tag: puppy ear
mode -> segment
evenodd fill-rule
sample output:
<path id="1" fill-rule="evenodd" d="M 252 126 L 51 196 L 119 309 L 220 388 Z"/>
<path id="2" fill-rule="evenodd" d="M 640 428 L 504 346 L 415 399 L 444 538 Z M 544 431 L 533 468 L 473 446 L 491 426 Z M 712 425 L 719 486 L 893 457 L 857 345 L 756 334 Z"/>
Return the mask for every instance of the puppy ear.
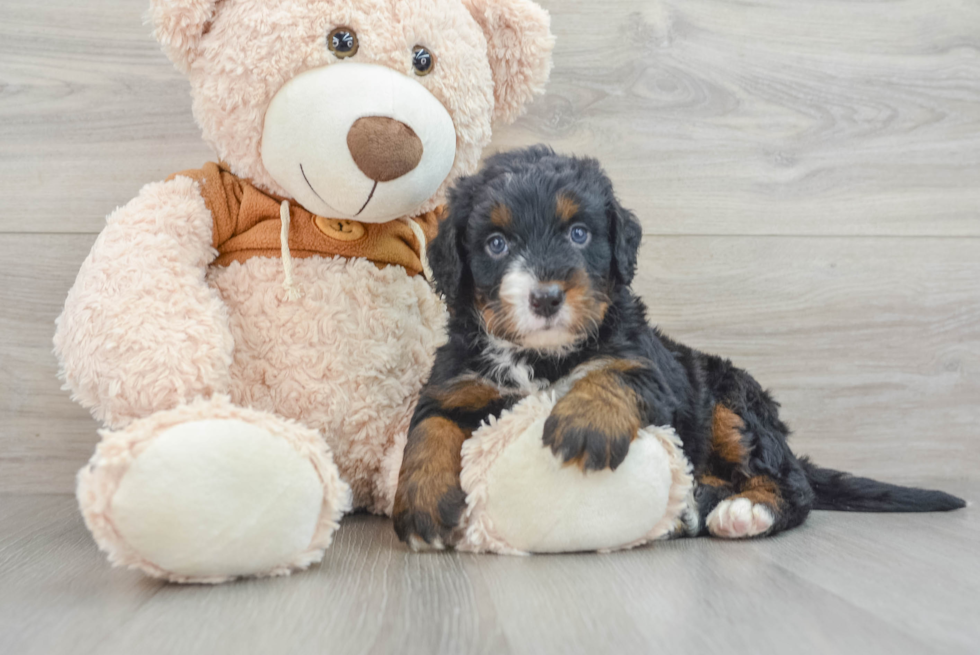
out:
<path id="1" fill-rule="evenodd" d="M 607 212 L 610 223 L 610 239 L 613 259 L 612 266 L 615 277 L 620 284 L 627 286 L 632 282 L 637 264 L 638 249 L 642 238 L 642 227 L 634 214 L 622 206 L 613 194 L 610 186 L 607 204 Z"/>
<path id="2" fill-rule="evenodd" d="M 438 234 L 429 245 L 427 253 L 437 292 L 442 294 L 448 307 L 453 311 L 460 296 L 464 278 L 470 273 L 466 268 L 467 255 L 464 244 L 466 222 L 471 209 L 469 196 L 464 187 L 469 178 L 462 178 L 454 189 L 450 190 L 446 215 L 439 226 Z"/>
<path id="3" fill-rule="evenodd" d="M 489 61 L 493 77 L 495 105 L 494 119 L 503 122 L 512 122 L 522 114 L 533 96 L 542 92 L 552 67 L 551 53 L 556 42 L 550 31 L 550 17 L 547 11 L 529 0 L 462 0 L 481 28 L 487 41 Z"/>
<path id="4" fill-rule="evenodd" d="M 215 14 L 217 6 L 222 0 L 151 0 L 148 16 L 154 27 L 154 36 L 161 44 L 165 53 L 180 71 L 186 73 L 197 54 L 201 39 L 209 30 Z"/>

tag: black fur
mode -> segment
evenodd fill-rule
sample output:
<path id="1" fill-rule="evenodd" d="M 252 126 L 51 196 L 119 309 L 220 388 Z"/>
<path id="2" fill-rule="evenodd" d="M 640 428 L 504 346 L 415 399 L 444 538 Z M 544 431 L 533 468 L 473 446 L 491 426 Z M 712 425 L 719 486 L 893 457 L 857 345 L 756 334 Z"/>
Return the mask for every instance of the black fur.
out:
<path id="1" fill-rule="evenodd" d="M 469 431 L 491 414 L 497 414 L 530 392 L 527 386 L 499 366 L 501 339 L 492 340 L 480 309 L 498 301 L 503 277 L 517 258 L 540 280 L 566 281 L 587 276 L 597 306 L 606 303 L 601 319 L 586 325 L 580 339 L 568 348 L 552 350 L 512 345 L 512 362 L 528 367 L 533 381 L 551 384 L 572 372 L 578 366 L 598 357 L 630 363 L 611 378 L 635 394 L 642 424 L 671 425 L 678 431 L 698 482 L 695 494 L 702 521 L 720 501 L 750 489 L 753 481 L 771 481 L 778 501 L 772 503 L 775 519 L 770 534 L 801 524 L 812 508 L 854 511 L 937 511 L 964 507 L 963 501 L 946 493 L 899 487 L 820 468 L 792 453 L 786 441 L 790 431 L 779 417 L 778 404 L 749 374 L 722 358 L 700 352 L 673 341 L 648 324 L 645 304 L 630 291 L 642 229 L 633 214 L 620 206 L 610 182 L 595 160 L 558 156 L 548 147 L 539 146 L 492 156 L 478 174 L 461 180 L 449 193 L 449 212 L 428 252 L 437 288 L 444 295 L 451 311 L 448 343 L 438 351 L 434 368 L 413 417 L 412 426 L 434 416 L 448 418 Z M 566 461 L 582 455 L 587 468 L 615 467 L 627 453 L 612 441 L 607 453 L 599 442 L 570 429 L 570 440 L 552 447 Z M 500 398 L 481 406 L 448 410 L 433 391 L 474 376 L 500 388 Z M 735 415 L 740 424 L 734 449 L 745 457 L 727 456 L 712 439 L 715 411 L 721 409 Z M 555 219 L 555 198 L 562 194 L 574 198 L 577 214 L 569 221 Z M 451 533 L 463 498 L 455 489 L 449 505 L 440 511 L 453 525 L 443 525 L 442 535 Z M 568 224 L 583 225 L 592 235 L 585 248 L 569 243 Z M 495 257 L 488 252 L 488 238 L 503 233 L 510 247 L 506 257 Z M 511 221 L 505 229 L 490 219 L 495 206 L 506 205 Z M 396 525 L 403 540 L 416 530 L 396 516 Z"/>

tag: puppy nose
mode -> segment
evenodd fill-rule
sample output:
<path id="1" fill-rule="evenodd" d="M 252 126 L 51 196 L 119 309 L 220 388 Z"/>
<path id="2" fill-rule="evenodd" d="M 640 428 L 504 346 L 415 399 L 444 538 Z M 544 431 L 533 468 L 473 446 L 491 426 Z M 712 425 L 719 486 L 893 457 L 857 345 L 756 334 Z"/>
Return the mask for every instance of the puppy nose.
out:
<path id="1" fill-rule="evenodd" d="M 550 317 L 557 313 L 564 301 L 565 294 L 563 289 L 558 284 L 546 284 L 538 287 L 531 291 L 530 296 L 530 302 L 532 310 L 537 315 L 545 318 Z"/>
<path id="2" fill-rule="evenodd" d="M 347 138 L 348 147 L 356 165 L 369 178 L 378 182 L 385 182 L 397 179 L 415 169 L 421 160 L 423 153 L 423 143 L 410 126 L 391 118 L 374 116 L 359 118 L 350 129 Z"/>

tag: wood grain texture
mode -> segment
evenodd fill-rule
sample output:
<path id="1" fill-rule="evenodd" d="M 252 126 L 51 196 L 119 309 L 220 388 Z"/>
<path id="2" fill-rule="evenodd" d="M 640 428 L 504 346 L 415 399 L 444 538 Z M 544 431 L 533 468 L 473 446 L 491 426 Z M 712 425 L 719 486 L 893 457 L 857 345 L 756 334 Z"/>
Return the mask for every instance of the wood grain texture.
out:
<path id="1" fill-rule="evenodd" d="M 726 356 L 750 372 L 783 403 L 783 416 L 796 433 L 792 442 L 795 451 L 812 454 L 818 462 L 913 483 L 918 475 L 975 476 L 980 467 L 980 262 L 978 239 L 914 238 L 646 237 L 635 287 L 650 307 L 650 318 L 669 334 L 694 347 Z"/>
<path id="2" fill-rule="evenodd" d="M 610 172 L 626 205 L 637 209 L 648 233 L 671 234 L 979 235 L 980 223 L 980 4 L 956 0 L 828 1 L 636 0 L 551 1 L 557 40 L 556 65 L 546 96 L 515 129 L 497 133 L 498 148 L 542 140 L 560 149 L 599 157 Z"/>
<path id="3" fill-rule="evenodd" d="M 980 424 L 977 403 L 980 387 L 980 239 L 756 237 L 647 237 L 641 251 L 641 266 L 634 288 L 650 305 L 650 318 L 670 335 L 694 347 L 730 357 L 776 393 L 787 421 L 795 429 L 794 448 L 825 464 L 911 483 L 924 476 L 975 476 L 980 467 Z M 60 387 L 50 343 L 55 319 L 93 235 L 0 235 L 0 278 L 11 282 L 0 287 L 0 343 L 6 344 L 0 355 L 0 475 L 0 491 L 63 493 L 74 488 L 74 472 L 86 462 L 97 439 L 96 424 Z"/>
<path id="4" fill-rule="evenodd" d="M 95 239 L 93 235 L 22 235 L 0 234 L 0 337 L 0 491 L 68 492 L 74 490 L 74 474 L 91 456 L 97 439 L 97 425 L 87 412 L 72 402 L 57 377 L 57 362 L 51 350 L 55 318 L 60 314 L 65 298 L 80 265 Z"/>
<path id="5" fill-rule="evenodd" d="M 838 654 L 971 653 L 980 636 L 974 617 L 980 606 L 975 590 L 980 581 L 977 568 L 962 566 L 973 560 L 980 529 L 976 512 L 912 516 L 815 513 L 805 526 L 775 538 L 739 543 L 708 539 L 683 540 L 612 555 L 563 555 L 522 558 L 445 553 L 413 554 L 397 542 L 388 520 L 362 515 L 346 518 L 322 565 L 292 577 L 215 586 L 169 586 L 105 565 L 76 514 L 72 499 L 65 496 L 0 497 L 0 622 L 0 652 L 22 655 L 282 652 L 286 653 L 521 654 L 693 652 Z M 975 497 L 980 487 L 974 482 L 952 489 Z"/>
<path id="6" fill-rule="evenodd" d="M 142 185 L 212 158 L 192 119 L 187 82 L 172 68 L 142 22 L 147 0 L 0 0 L 0 416 L 0 653 L 377 653 L 972 653 L 980 642 L 977 550 L 980 528 L 975 507 L 954 514 L 897 516 L 815 513 L 804 527 L 776 538 L 740 543 L 693 539 L 620 554 L 521 558 L 410 554 L 396 542 L 388 520 L 348 516 L 322 566 L 292 577 L 219 586 L 170 587 L 108 566 L 85 530 L 71 496 L 75 471 L 92 455 L 98 425 L 60 387 L 50 341 L 65 295 L 108 212 L 131 199 Z M 980 4 L 963 0 L 540 0 L 551 10 L 558 41 L 550 90 L 515 126 L 498 128 L 491 151 L 543 141 L 563 151 L 599 156 L 646 230 L 636 288 L 651 306 L 651 318 L 687 344 L 729 356 L 774 390 L 794 431 L 793 447 L 825 465 L 947 490 L 977 501 L 980 484 Z"/>
<path id="7" fill-rule="evenodd" d="M 735 2 L 730 0 L 553 0 L 541 2 L 551 10 L 558 43 L 549 91 L 515 127 L 497 129 L 494 149 L 544 141 L 564 150 L 601 157 L 616 182 L 625 203 L 639 211 L 649 232 L 660 234 L 827 234 L 980 235 L 980 4 L 960 0 L 830 1 L 800 4 L 794 0 Z M 187 84 L 163 56 L 141 19 L 146 0 L 45 1 L 0 1 L 0 195 L 6 199 L 0 231 L 91 232 L 100 230 L 105 214 L 132 198 L 142 185 L 212 159 L 192 119 Z"/>

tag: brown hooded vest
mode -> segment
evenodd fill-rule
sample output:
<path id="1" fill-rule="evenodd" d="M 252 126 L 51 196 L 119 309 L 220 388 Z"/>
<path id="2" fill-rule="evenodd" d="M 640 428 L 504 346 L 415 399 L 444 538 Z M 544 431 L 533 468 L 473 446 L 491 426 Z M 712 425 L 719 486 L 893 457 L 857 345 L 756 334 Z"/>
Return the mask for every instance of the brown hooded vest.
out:
<path id="1" fill-rule="evenodd" d="M 185 176 L 199 182 L 202 196 L 213 217 L 213 246 L 220 253 L 212 265 L 225 266 L 233 262 L 243 262 L 252 257 L 281 257 L 281 226 L 280 211 L 283 198 L 265 192 L 231 173 L 226 165 L 211 162 L 196 170 L 183 171 L 170 177 Z M 320 217 L 291 202 L 290 207 L 289 248 L 293 258 L 341 256 L 347 258 L 364 257 L 378 266 L 399 265 L 414 276 L 422 272 L 418 241 L 409 225 L 399 220 L 378 224 Z M 412 219 L 422 228 L 428 242 L 435 237 L 442 212 L 440 208 Z"/>

